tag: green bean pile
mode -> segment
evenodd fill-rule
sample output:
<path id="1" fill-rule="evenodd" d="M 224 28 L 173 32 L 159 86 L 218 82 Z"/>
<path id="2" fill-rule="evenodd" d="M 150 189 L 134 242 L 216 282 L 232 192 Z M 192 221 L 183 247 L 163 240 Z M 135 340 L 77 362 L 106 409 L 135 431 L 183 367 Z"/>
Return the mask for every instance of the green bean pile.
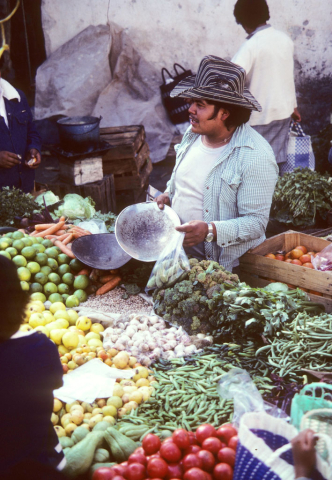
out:
<path id="1" fill-rule="evenodd" d="M 272 372 L 282 377 L 286 377 L 297 382 L 303 373 L 301 375 L 301 369 L 332 371 L 332 315 L 324 314 L 312 317 L 305 313 L 300 313 L 294 320 L 284 325 L 283 329 L 277 333 L 271 344 L 258 349 L 256 355 L 267 355 L 269 364 L 272 368 Z"/>

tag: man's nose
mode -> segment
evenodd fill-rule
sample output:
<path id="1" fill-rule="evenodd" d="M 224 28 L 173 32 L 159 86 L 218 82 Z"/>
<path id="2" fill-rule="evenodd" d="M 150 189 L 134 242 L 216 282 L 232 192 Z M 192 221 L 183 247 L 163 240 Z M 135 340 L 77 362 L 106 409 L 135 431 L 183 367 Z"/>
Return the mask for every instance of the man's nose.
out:
<path id="1" fill-rule="evenodd" d="M 195 114 L 196 108 L 194 101 L 190 106 L 188 110 L 189 113 L 194 114 Z"/>

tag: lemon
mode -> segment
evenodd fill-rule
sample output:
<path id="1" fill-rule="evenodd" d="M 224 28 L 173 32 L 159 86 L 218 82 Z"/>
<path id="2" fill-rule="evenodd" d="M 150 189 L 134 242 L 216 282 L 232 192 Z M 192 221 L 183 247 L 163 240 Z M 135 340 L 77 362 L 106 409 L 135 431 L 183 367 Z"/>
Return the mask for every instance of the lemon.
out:
<path id="1" fill-rule="evenodd" d="M 89 285 L 89 279 L 87 275 L 78 275 L 75 279 L 73 285 L 75 289 L 84 289 L 88 287 Z"/>
<path id="2" fill-rule="evenodd" d="M 41 313 L 32 313 L 29 320 L 29 324 L 32 328 L 36 328 L 38 326 L 45 326 L 46 322 L 46 321 L 44 317 Z"/>
<path id="3" fill-rule="evenodd" d="M 64 346 L 70 350 L 77 348 L 77 347 L 79 343 L 79 339 L 78 335 L 74 332 L 70 331 L 68 331 L 63 335 L 62 340 L 62 342 Z"/>
<path id="4" fill-rule="evenodd" d="M 44 248 L 49 248 L 53 246 L 53 243 L 48 239 L 42 239 L 41 245 L 42 244 L 44 246 L 46 247 Z"/>
<path id="5" fill-rule="evenodd" d="M 19 231 L 15 231 L 14 233 L 13 231 L 12 238 L 15 239 L 21 239 L 25 236 L 24 235 L 23 233 Z"/>
<path id="6" fill-rule="evenodd" d="M 49 309 L 52 314 L 55 314 L 56 311 L 61 310 L 65 311 L 66 310 L 66 306 L 61 302 L 54 302 L 50 307 L 50 309 Z"/>
<path id="7" fill-rule="evenodd" d="M 121 408 L 122 408 L 123 404 L 123 403 L 122 399 L 118 396 L 111 396 L 107 401 L 107 406 L 112 406 L 116 408 L 116 409 Z"/>
<path id="8" fill-rule="evenodd" d="M 0 256 L 1 255 L 5 257 L 10 260 L 11 260 L 11 255 L 9 254 L 10 253 L 4 250 L 1 250 L 0 252 Z"/>
<path id="9" fill-rule="evenodd" d="M 55 320 L 56 324 L 57 322 L 58 328 L 62 328 L 67 329 L 69 327 L 69 323 L 68 320 L 60 318 L 60 319 Z"/>
<path id="10" fill-rule="evenodd" d="M 25 246 L 24 242 L 21 240 L 15 240 L 12 245 L 12 246 L 20 252 Z"/>
<path id="11" fill-rule="evenodd" d="M 47 310 L 42 313 L 45 319 L 46 323 L 46 325 L 47 325 L 52 322 L 55 321 L 54 317 L 50 311 Z"/>
<path id="12" fill-rule="evenodd" d="M 19 329 L 20 331 L 24 331 L 24 332 L 33 330 L 33 328 L 28 324 L 23 324 L 25 325 L 21 325 Z"/>
<path id="13" fill-rule="evenodd" d="M 116 417 L 117 413 L 117 409 L 114 405 L 110 404 L 109 405 L 102 407 L 102 412 L 104 416 L 109 416 Z M 119 397 L 115 397 L 113 398 L 118 398 L 120 401 Z"/>
<path id="14" fill-rule="evenodd" d="M 21 251 L 21 255 L 22 255 L 27 259 L 32 259 L 34 258 L 36 254 L 36 250 L 31 246 L 25 246 Z"/>
<path id="15" fill-rule="evenodd" d="M 41 285 L 45 285 L 48 281 L 48 276 L 44 274 L 41 270 L 40 272 L 37 272 L 34 277 L 34 281 L 40 284 Z"/>
<path id="16" fill-rule="evenodd" d="M 17 274 L 19 279 L 22 281 L 29 281 L 31 278 L 31 273 L 29 269 L 25 267 L 19 267 L 17 270 Z"/>
<path id="17" fill-rule="evenodd" d="M 32 301 L 38 300 L 42 302 L 45 302 L 46 301 L 46 297 L 43 293 L 39 292 L 34 292 L 36 293 L 32 293 L 31 297 L 30 297 Z"/>
<path id="18" fill-rule="evenodd" d="M 104 331 L 105 330 L 103 326 L 101 324 L 97 323 L 93 323 L 90 329 L 90 332 L 98 333 L 99 335 L 99 333 Z"/>
<path id="19" fill-rule="evenodd" d="M 92 332 L 91 331 L 85 335 L 86 342 L 87 342 L 92 339 L 96 339 L 100 340 L 100 335 L 98 333 Z"/>
<path id="20" fill-rule="evenodd" d="M 58 268 L 58 264 L 56 260 L 52 258 L 48 258 L 47 260 L 47 264 L 51 269 L 52 271 L 56 271 Z M 46 254 L 46 251 L 45 252 Z"/>
<path id="21" fill-rule="evenodd" d="M 66 306 L 69 308 L 75 307 L 79 306 L 80 303 L 78 298 L 74 295 L 70 295 L 66 300 Z"/>
<path id="22" fill-rule="evenodd" d="M 67 330 L 63 328 L 59 328 L 55 329 L 52 329 L 50 332 L 50 339 L 53 340 L 56 345 L 60 345 L 62 340 L 63 335 L 65 334 Z"/>
<path id="23" fill-rule="evenodd" d="M 70 351 L 63 345 L 59 345 L 58 348 L 59 353 L 62 355 L 64 355 L 66 353 L 70 353 Z"/>
<path id="24" fill-rule="evenodd" d="M 5 251 L 9 253 L 12 256 L 10 257 L 15 257 L 18 253 L 18 251 L 13 247 L 7 247 Z"/>
<path id="25" fill-rule="evenodd" d="M 26 266 L 30 271 L 32 274 L 36 274 L 36 273 L 40 272 L 41 267 L 40 266 L 37 262 L 33 261 L 35 262 L 29 262 Z"/>
<path id="26" fill-rule="evenodd" d="M 43 266 L 47 265 L 47 262 L 48 258 L 46 254 L 41 252 L 37 252 L 37 253 L 34 260 L 41 266 Z M 40 244 L 39 246 L 41 246 Z"/>
<path id="27" fill-rule="evenodd" d="M 57 310 L 54 314 L 54 318 L 55 320 L 60 319 L 64 319 L 68 321 L 69 323 L 70 317 L 67 311 L 60 309 L 62 310 Z"/>
<path id="28" fill-rule="evenodd" d="M 29 291 L 30 287 L 29 283 L 26 281 L 22 281 L 20 282 L 22 290 L 25 291 Z"/>
<path id="29" fill-rule="evenodd" d="M 61 302 L 63 300 L 61 295 L 58 293 L 53 293 L 49 296 L 48 300 L 52 302 L 51 303 Z"/>
<path id="30" fill-rule="evenodd" d="M 65 313 L 67 313 L 69 317 L 68 322 L 69 320 L 70 325 L 76 325 L 76 322 L 79 317 L 79 314 L 74 310 L 70 309 Z"/>
<path id="31" fill-rule="evenodd" d="M 30 285 L 30 291 L 34 293 L 42 292 L 43 291 L 43 287 L 39 283 L 35 282 Z"/>
<path id="32" fill-rule="evenodd" d="M 11 260 L 14 262 L 17 267 L 25 267 L 27 265 L 27 261 L 25 257 L 21 255 L 17 255 Z"/>
<path id="33" fill-rule="evenodd" d="M 39 242 L 39 237 L 35 237 L 29 236 L 30 239 L 32 243 L 32 245 L 38 244 Z"/>
<path id="34" fill-rule="evenodd" d="M 93 339 L 95 338 L 88 340 L 88 346 L 97 346 L 95 347 L 101 346 L 102 348 L 103 344 L 102 341 L 97 339 Z"/>
<path id="35" fill-rule="evenodd" d="M 36 327 L 35 326 L 34 330 L 40 332 L 44 334 L 48 337 L 49 337 L 49 332 L 45 326 L 41 325 Z"/>
<path id="36" fill-rule="evenodd" d="M 2 239 L 0 241 L 0 249 L 3 250 L 8 249 L 6 248 L 10 247 L 11 244 L 8 242 Z"/>
<path id="37" fill-rule="evenodd" d="M 68 294 L 63 293 L 65 294 L 60 295 L 62 296 L 62 300 L 65 304 L 67 299 L 70 295 Z"/>
<path id="38" fill-rule="evenodd" d="M 46 295 L 49 295 L 53 293 L 57 293 L 57 287 L 54 283 L 50 282 L 49 282 L 44 285 L 44 291 Z"/>
<path id="39" fill-rule="evenodd" d="M 65 273 L 62 277 L 62 282 L 68 285 L 72 285 L 74 282 L 75 278 L 73 274 L 69 273 Z"/>
<path id="40" fill-rule="evenodd" d="M 30 302 L 29 303 L 27 306 L 27 310 L 31 312 L 32 313 L 43 313 L 41 312 L 45 311 L 45 307 L 42 301 L 40 300 L 34 300 Z"/>
<path id="41" fill-rule="evenodd" d="M 85 332 L 89 331 L 91 327 L 92 324 L 91 319 L 86 316 L 80 316 L 77 321 L 76 323 L 76 327 L 79 329 L 80 329 Z"/>

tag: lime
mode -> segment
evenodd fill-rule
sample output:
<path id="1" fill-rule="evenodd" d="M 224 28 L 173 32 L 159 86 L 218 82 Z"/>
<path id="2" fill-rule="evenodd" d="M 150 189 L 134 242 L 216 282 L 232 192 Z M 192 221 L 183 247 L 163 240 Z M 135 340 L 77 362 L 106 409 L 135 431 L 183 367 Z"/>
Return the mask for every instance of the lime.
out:
<path id="1" fill-rule="evenodd" d="M 0 252 L 0 256 L 1 255 L 5 257 L 10 260 L 11 260 L 11 255 L 9 254 L 10 253 L 4 250 L 1 250 Z"/>
<path id="2" fill-rule="evenodd" d="M 51 258 L 56 259 L 58 256 L 58 249 L 57 251 L 56 247 L 52 247 L 50 248 L 46 248 L 45 252 L 49 258 Z"/>
<path id="3" fill-rule="evenodd" d="M 47 239 L 43 239 L 41 243 L 44 247 L 45 245 L 45 248 L 48 248 L 53 247 L 53 242 L 52 244 L 51 240 Z"/>
<path id="4" fill-rule="evenodd" d="M 16 240 L 16 239 L 20 239 L 24 238 L 24 234 L 23 233 L 19 231 L 15 231 L 14 233 L 13 231 L 12 238 Z"/>
<path id="5" fill-rule="evenodd" d="M 74 282 L 75 278 L 73 274 L 69 273 L 65 273 L 62 277 L 62 282 L 68 285 L 72 285 Z"/>
<path id="6" fill-rule="evenodd" d="M 42 245 L 38 243 L 36 243 L 32 245 L 35 249 L 37 253 L 44 253 L 45 251 L 45 247 Z"/>
<path id="7" fill-rule="evenodd" d="M 7 251 L 11 256 L 12 257 L 16 256 L 18 254 L 17 250 L 13 247 L 9 247 L 4 251 Z"/>
<path id="8" fill-rule="evenodd" d="M 29 239 L 31 240 L 32 244 L 32 245 L 36 245 L 39 244 L 38 239 L 39 238 L 30 236 Z"/>
<path id="9" fill-rule="evenodd" d="M 77 272 L 83 269 L 84 267 L 84 265 L 77 259 L 72 259 L 69 264 L 71 268 L 74 272 Z"/>
<path id="10" fill-rule="evenodd" d="M 48 276 L 52 271 L 51 267 L 47 265 L 46 266 L 42 266 L 41 268 L 41 272 L 45 274 L 48 278 Z"/>
<path id="11" fill-rule="evenodd" d="M 88 296 L 84 290 L 80 289 L 79 289 L 74 292 L 74 295 L 79 299 L 80 303 L 86 301 Z"/>
<path id="12" fill-rule="evenodd" d="M 13 241 L 8 235 L 4 235 L 6 236 L 0 237 L 0 241 L 4 241 L 8 243 L 9 243 L 10 247 L 13 243 Z"/>
<path id="13" fill-rule="evenodd" d="M 73 285 L 75 289 L 84 289 L 88 287 L 89 283 L 89 279 L 87 275 L 78 275 L 75 279 Z"/>
<path id="14" fill-rule="evenodd" d="M 20 282 L 22 290 L 26 291 L 30 291 L 29 290 L 30 287 L 28 282 L 26 281 L 22 281 Z"/>
<path id="15" fill-rule="evenodd" d="M 30 298 L 34 301 L 38 300 L 44 303 L 46 301 L 46 297 L 43 293 L 39 292 L 35 292 L 31 294 Z M 32 288 L 32 285 L 36 285 L 34 284 L 31 285 Z"/>
<path id="16" fill-rule="evenodd" d="M 70 290 L 70 289 L 69 285 L 68 285 L 64 283 L 60 283 L 58 286 L 58 292 L 61 294 L 69 294 Z"/>
<path id="17" fill-rule="evenodd" d="M 29 269 L 25 267 L 19 267 L 17 270 L 17 272 L 18 276 L 21 281 L 29 281 L 31 278 L 31 273 Z"/>
<path id="18" fill-rule="evenodd" d="M 70 295 L 66 300 L 66 306 L 69 308 L 71 308 L 79 306 L 80 302 L 78 298 L 74 295 Z"/>
<path id="19" fill-rule="evenodd" d="M 30 237 L 26 237 L 22 239 L 22 240 L 26 247 L 27 246 L 32 246 L 33 242 L 31 238 Z"/>
<path id="20" fill-rule="evenodd" d="M 63 253 L 60 253 L 58 257 L 58 263 L 62 265 L 63 264 L 69 264 L 70 260 L 70 257 L 67 255 Z"/>
<path id="21" fill-rule="evenodd" d="M 58 293 L 53 293 L 49 296 L 48 300 L 52 302 L 50 303 L 60 302 L 64 301 L 63 300 L 62 296 Z"/>
<path id="22" fill-rule="evenodd" d="M 3 237 L 13 238 L 12 237 L 13 232 L 9 232 L 3 235 Z"/>
<path id="23" fill-rule="evenodd" d="M 27 261 L 25 257 L 21 255 L 17 255 L 11 260 L 14 262 L 17 267 L 25 267 L 27 265 Z"/>
<path id="24" fill-rule="evenodd" d="M 66 302 L 67 298 L 71 295 L 67 294 L 62 294 L 63 301 Z"/>
<path id="25" fill-rule="evenodd" d="M 58 264 L 56 260 L 52 258 L 48 258 L 47 260 L 47 264 L 51 269 L 52 271 L 56 271 L 58 268 Z M 46 254 L 46 251 L 45 252 Z"/>
<path id="26" fill-rule="evenodd" d="M 60 276 L 56 273 L 53 272 L 48 275 L 48 277 L 49 281 L 57 285 L 59 285 L 61 281 L 61 280 Z"/>
<path id="27" fill-rule="evenodd" d="M 30 262 L 27 264 L 27 268 L 29 269 L 32 274 L 36 274 L 36 273 L 40 272 L 41 267 L 40 267 L 39 263 L 35 262 Z"/>
<path id="28" fill-rule="evenodd" d="M 43 290 L 43 288 L 41 284 L 36 282 L 35 282 L 30 285 L 30 291 L 33 292 L 42 292 Z"/>
<path id="29" fill-rule="evenodd" d="M 49 282 L 44 285 L 44 293 L 47 295 L 49 295 L 53 293 L 57 293 L 58 289 L 57 290 L 57 285 L 51 282 Z"/>
<path id="30" fill-rule="evenodd" d="M 19 251 L 21 251 L 25 246 L 24 242 L 21 240 L 15 240 L 12 245 L 15 248 Z M 14 233 L 16 233 L 15 231 Z"/>
<path id="31" fill-rule="evenodd" d="M 36 282 L 41 285 L 45 285 L 48 281 L 48 276 L 44 273 L 41 271 L 37 273 L 36 273 L 34 277 L 34 282 Z"/>
<path id="32" fill-rule="evenodd" d="M 66 273 L 70 273 L 70 269 L 69 265 L 65 264 L 63 264 L 58 267 L 58 271 L 59 275 L 63 276 Z M 59 261 L 59 258 L 58 259 Z"/>
<path id="33" fill-rule="evenodd" d="M 25 258 L 29 259 L 33 259 L 34 258 L 36 254 L 36 250 L 31 246 L 26 246 L 28 247 L 24 247 L 21 251 L 21 253 Z"/>
<path id="34" fill-rule="evenodd" d="M 58 246 L 54 246 L 54 250 L 55 248 L 58 253 L 58 256 L 62 251 L 61 250 Z"/>
<path id="35" fill-rule="evenodd" d="M 4 240 L 0 240 L 0 250 L 4 250 L 8 248 L 8 246 L 9 248 L 11 244 L 8 242 Z"/>
<path id="36" fill-rule="evenodd" d="M 43 266 L 47 265 L 48 258 L 46 254 L 44 253 L 37 253 L 34 260 L 41 266 Z"/>

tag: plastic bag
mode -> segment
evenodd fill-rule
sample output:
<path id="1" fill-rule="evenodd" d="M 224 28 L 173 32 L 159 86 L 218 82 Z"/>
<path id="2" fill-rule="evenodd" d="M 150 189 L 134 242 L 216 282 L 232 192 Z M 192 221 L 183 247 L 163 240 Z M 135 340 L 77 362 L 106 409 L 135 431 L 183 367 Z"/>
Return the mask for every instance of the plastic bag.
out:
<path id="1" fill-rule="evenodd" d="M 332 270 L 332 244 L 331 244 L 326 247 L 320 252 L 318 253 L 316 257 L 311 256 L 311 262 L 316 270 L 325 271 L 327 271 Z"/>
<path id="2" fill-rule="evenodd" d="M 223 398 L 228 399 L 233 399 L 234 403 L 234 412 L 232 422 L 234 425 L 239 426 L 241 417 L 246 413 L 253 412 L 265 412 L 276 418 L 290 419 L 289 418 L 286 413 L 274 405 L 264 401 L 262 397 L 247 371 L 239 368 L 234 368 L 222 377 L 218 384 L 217 389 L 218 394 Z"/>
<path id="3" fill-rule="evenodd" d="M 92 220 L 80 222 L 78 226 L 92 233 L 93 234 L 108 233 L 108 231 L 105 223 L 101 220 L 96 219 L 92 219 Z"/>
<path id="4" fill-rule="evenodd" d="M 177 282 L 183 280 L 187 275 L 190 269 L 189 261 L 183 247 L 184 233 L 176 231 L 171 241 L 164 249 L 160 255 L 152 271 L 145 290 L 147 292 L 159 288 L 165 288 L 173 286 Z"/>

